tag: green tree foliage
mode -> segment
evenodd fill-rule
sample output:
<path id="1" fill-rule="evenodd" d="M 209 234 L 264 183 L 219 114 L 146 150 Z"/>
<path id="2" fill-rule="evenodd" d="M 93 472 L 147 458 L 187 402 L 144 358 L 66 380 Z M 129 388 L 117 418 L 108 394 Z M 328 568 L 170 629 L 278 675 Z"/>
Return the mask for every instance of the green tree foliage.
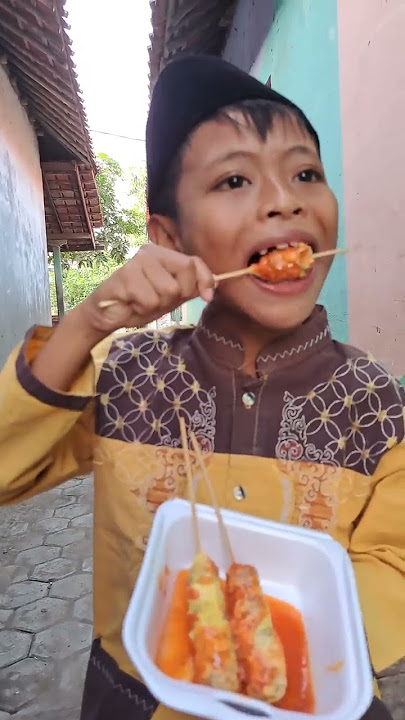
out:
<path id="1" fill-rule="evenodd" d="M 128 259 L 140 245 L 146 242 L 146 172 L 143 168 L 131 171 L 129 195 L 131 207 L 123 207 L 119 197 L 120 186 L 124 179 L 124 173 L 118 162 L 107 155 L 99 154 L 98 159 L 100 170 L 96 177 L 103 217 L 103 227 L 95 232 L 97 244 L 102 244 L 105 249 L 98 251 L 62 252 L 62 262 L 65 304 L 67 311 L 78 304 L 105 279 Z M 49 260 L 52 313 L 56 314 L 56 296 L 52 254 Z"/>
<path id="2" fill-rule="evenodd" d="M 103 227 L 97 233 L 97 242 L 104 244 L 105 250 L 101 253 L 96 253 L 96 259 L 100 260 L 101 255 L 106 256 L 119 264 L 123 263 L 128 256 L 132 247 L 142 245 L 146 240 L 146 170 L 132 170 L 131 175 L 130 188 L 131 208 L 123 208 L 117 196 L 117 186 L 123 179 L 123 172 L 119 164 L 107 155 L 103 154 L 98 156 L 101 170 L 97 176 L 97 183 L 102 209 L 104 222 Z"/>
<path id="3" fill-rule="evenodd" d="M 71 309 L 81 302 L 90 294 L 110 275 L 121 266 L 112 260 L 107 260 L 101 264 L 97 263 L 92 265 L 82 264 L 80 267 L 73 264 L 63 268 L 64 301 L 66 311 Z M 53 314 L 57 314 L 56 289 L 53 268 L 50 274 L 50 282 L 51 302 Z"/>

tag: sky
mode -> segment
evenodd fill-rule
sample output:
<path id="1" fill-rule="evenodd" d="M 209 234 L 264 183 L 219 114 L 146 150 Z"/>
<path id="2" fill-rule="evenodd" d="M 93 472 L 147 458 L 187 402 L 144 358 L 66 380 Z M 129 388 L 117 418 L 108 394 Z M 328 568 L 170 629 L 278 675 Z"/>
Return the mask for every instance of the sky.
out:
<path id="1" fill-rule="evenodd" d="M 71 38 L 79 84 L 82 92 L 95 153 L 104 152 L 118 161 L 124 169 L 145 164 L 145 127 L 149 101 L 148 78 L 148 55 L 149 35 L 151 31 L 149 0 L 67 0 L 68 23 L 71 27 L 69 34 Z M 95 131 L 141 139 L 142 142 L 104 135 Z"/>

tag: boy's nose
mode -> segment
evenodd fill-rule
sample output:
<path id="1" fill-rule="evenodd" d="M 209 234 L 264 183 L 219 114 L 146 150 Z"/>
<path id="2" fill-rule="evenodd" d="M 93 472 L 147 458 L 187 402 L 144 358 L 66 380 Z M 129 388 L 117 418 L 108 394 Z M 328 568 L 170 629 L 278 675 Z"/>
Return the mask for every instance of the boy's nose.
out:
<path id="1" fill-rule="evenodd" d="M 292 215 L 299 215 L 302 213 L 302 209 L 299 205 L 291 210 L 288 210 L 288 212 L 280 210 L 272 210 L 268 211 L 267 216 L 267 217 L 271 218 L 279 216 Z"/>
<path id="2" fill-rule="evenodd" d="M 272 181 L 267 183 L 263 190 L 261 200 L 260 214 L 263 219 L 278 217 L 290 218 L 302 214 L 304 210 L 302 203 L 294 191 L 290 186 L 286 187 L 280 183 Z"/>

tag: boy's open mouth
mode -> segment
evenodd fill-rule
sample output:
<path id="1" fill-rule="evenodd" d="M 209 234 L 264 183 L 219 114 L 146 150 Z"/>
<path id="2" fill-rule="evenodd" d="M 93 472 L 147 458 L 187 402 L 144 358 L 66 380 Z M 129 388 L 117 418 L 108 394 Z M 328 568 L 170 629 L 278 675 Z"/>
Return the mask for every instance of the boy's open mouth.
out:
<path id="1" fill-rule="evenodd" d="M 308 242 L 302 242 L 292 241 L 290 242 L 281 242 L 266 248 L 262 248 L 252 253 L 248 260 L 248 265 L 252 270 L 252 274 L 255 280 L 272 287 L 283 285 L 299 284 L 310 275 L 314 261 L 313 256 L 313 245 Z"/>
<path id="2" fill-rule="evenodd" d="M 247 264 L 249 268 L 253 264 L 258 264 L 262 258 L 276 251 L 283 251 L 289 248 L 297 248 L 305 243 L 293 242 L 288 243 L 284 242 L 259 251 L 253 253 L 250 257 Z M 314 252 L 314 246 L 311 244 L 306 242 L 305 244 Z"/>

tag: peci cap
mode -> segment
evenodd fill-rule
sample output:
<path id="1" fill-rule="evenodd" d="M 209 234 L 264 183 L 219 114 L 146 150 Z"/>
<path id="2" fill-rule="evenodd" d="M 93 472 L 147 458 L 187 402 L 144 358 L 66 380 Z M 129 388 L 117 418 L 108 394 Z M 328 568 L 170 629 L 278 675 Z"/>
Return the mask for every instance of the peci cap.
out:
<path id="1" fill-rule="evenodd" d="M 199 55 L 182 55 L 166 66 L 158 77 L 152 96 L 146 130 L 146 147 L 148 188 L 147 192 L 149 212 L 153 214 L 161 186 L 172 161 L 188 136 L 200 123 L 215 115 L 220 109 L 245 100 L 262 99 L 279 103 L 298 111 L 306 121 L 309 130 L 319 149 L 319 140 L 316 132 L 299 108 L 286 98 L 237 67 L 218 57 Z"/>

